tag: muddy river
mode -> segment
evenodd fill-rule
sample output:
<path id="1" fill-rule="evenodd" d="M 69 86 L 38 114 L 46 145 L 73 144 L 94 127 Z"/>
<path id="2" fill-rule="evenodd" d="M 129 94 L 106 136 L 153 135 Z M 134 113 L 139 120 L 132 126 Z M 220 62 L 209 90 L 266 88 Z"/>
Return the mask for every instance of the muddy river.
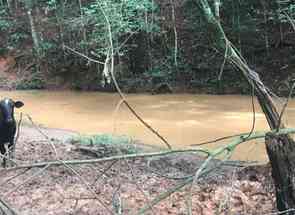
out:
<path id="1" fill-rule="evenodd" d="M 160 95 L 130 94 L 128 97 L 130 103 L 142 117 L 162 135 L 166 138 L 173 147 L 182 148 L 194 144 L 220 137 L 249 131 L 252 126 L 252 121 L 253 117 L 251 105 L 251 97 L 247 96 L 215 95 L 194 95 L 190 94 Z M 127 109 L 123 104 L 116 112 L 116 107 L 119 101 L 118 95 L 109 93 L 89 92 L 56 91 L 13 91 L 9 92 L 3 91 L 0 94 L 1 97 L 10 97 L 16 100 L 20 98 L 26 105 L 21 109 L 16 111 L 18 115 L 21 110 L 24 114 L 29 114 L 34 121 L 47 127 L 59 128 L 63 129 L 72 130 L 84 134 L 110 133 L 117 134 L 124 134 L 140 140 L 148 144 L 164 146 L 161 141 L 142 125 Z M 235 159 L 264 161 L 267 160 L 263 140 L 244 144 L 240 146 L 234 155 Z M 264 116 L 256 104 L 257 109 L 255 130 L 263 130 L 268 129 Z M 291 101 L 290 105 L 287 111 L 288 125 L 295 126 L 295 101 Z M 215 144 L 210 144 L 210 149 L 218 146 Z"/>

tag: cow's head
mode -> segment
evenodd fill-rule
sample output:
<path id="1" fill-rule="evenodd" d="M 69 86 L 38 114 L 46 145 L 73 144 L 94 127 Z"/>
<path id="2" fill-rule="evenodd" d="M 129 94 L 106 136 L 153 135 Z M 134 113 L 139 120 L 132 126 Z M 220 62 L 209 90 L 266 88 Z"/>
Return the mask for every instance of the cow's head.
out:
<path id="1" fill-rule="evenodd" d="M 2 120 L 6 123 L 11 124 L 15 121 L 14 118 L 14 108 L 19 108 L 23 106 L 25 104 L 21 101 L 13 101 L 12 99 L 6 98 L 0 101 L 1 121 Z"/>

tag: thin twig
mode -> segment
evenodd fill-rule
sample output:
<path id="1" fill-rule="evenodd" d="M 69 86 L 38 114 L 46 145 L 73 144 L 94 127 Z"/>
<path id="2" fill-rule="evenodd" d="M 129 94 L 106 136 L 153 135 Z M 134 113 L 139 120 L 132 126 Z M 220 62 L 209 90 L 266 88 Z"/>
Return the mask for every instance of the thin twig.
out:
<path id="1" fill-rule="evenodd" d="M 47 164 L 46 166 L 35 173 L 31 176 L 29 177 L 21 183 L 20 184 L 16 186 L 11 190 L 6 193 L 6 196 L 8 196 L 15 191 L 25 184 L 33 179 L 42 173 L 49 167 L 50 167 L 50 164 Z"/>
<path id="2" fill-rule="evenodd" d="M 255 90 L 253 82 L 251 85 L 252 87 L 251 101 L 252 107 L 253 118 L 252 121 L 252 126 L 248 136 L 244 139 L 248 139 L 251 136 L 254 131 L 256 122 L 256 117 L 255 104 L 254 100 Z"/>
<path id="3" fill-rule="evenodd" d="M 279 131 L 281 124 L 282 118 L 287 106 L 288 106 L 290 98 L 292 97 L 293 91 L 295 87 L 295 83 L 294 82 L 290 91 L 287 99 L 283 106 L 282 110 L 279 116 L 278 126 L 277 127 L 277 131 Z"/>
<path id="4" fill-rule="evenodd" d="M 92 58 L 88 57 L 88 56 L 77 51 L 73 49 L 66 45 L 63 45 L 63 48 L 67 49 L 73 52 L 78 55 L 83 57 L 92 62 L 104 65 L 104 62 L 101 62 L 97 60 L 95 60 Z"/>
<path id="5" fill-rule="evenodd" d="M 111 169 L 118 161 L 119 160 L 116 160 L 114 161 L 109 165 L 102 171 L 99 171 L 102 173 L 98 176 L 97 176 L 95 180 L 92 184 L 93 185 L 104 175 L 105 175 L 107 171 Z"/>
<path id="6" fill-rule="evenodd" d="M 50 145 L 55 153 L 56 159 L 63 165 L 77 176 L 80 180 L 86 187 L 96 198 L 97 201 L 111 214 L 113 214 L 111 210 L 109 209 L 105 203 L 100 200 L 96 193 L 93 189 L 83 177 L 74 169 L 66 163 L 65 164 L 64 160 L 59 159 L 59 157 L 57 151 L 57 150 L 54 144 L 48 136 L 43 132 L 41 130 L 33 121 L 31 117 L 30 116 L 30 121 L 34 124 L 37 130 L 48 140 Z"/>
<path id="7" fill-rule="evenodd" d="M 33 120 L 31 116 L 28 114 L 26 114 L 27 117 L 31 123 L 35 128 L 42 136 L 46 138 L 46 140 L 50 140 L 50 137 L 49 139 L 48 135 L 45 134 L 40 128 Z"/>
<path id="8" fill-rule="evenodd" d="M 113 134 L 115 134 L 116 130 L 117 115 L 121 106 L 124 102 L 124 100 L 120 99 L 117 104 L 115 110 L 114 110 L 112 115 L 113 123 Z"/>
<path id="9" fill-rule="evenodd" d="M 190 178 L 194 176 L 194 174 L 184 176 L 180 177 L 175 177 L 167 176 L 161 173 L 151 169 L 148 170 L 148 171 L 160 177 L 172 180 L 184 180 Z"/>
<path id="10" fill-rule="evenodd" d="M 142 194 L 147 202 L 147 205 L 149 205 L 151 210 L 152 214 L 156 214 L 153 208 L 153 207 L 150 202 L 151 202 L 150 200 L 150 196 L 146 196 L 149 195 L 145 193 L 147 192 L 144 192 L 144 191 L 136 181 L 135 178 L 135 173 L 134 175 L 133 171 L 132 167 L 131 167 L 126 159 L 124 159 L 124 161 L 128 167 L 131 173 L 132 179 L 133 181 L 131 182 L 135 183 L 135 184 L 137 188 Z"/>
<path id="11" fill-rule="evenodd" d="M 80 180 L 92 194 L 93 195 L 94 195 L 96 200 L 107 210 L 109 214 L 114 214 L 102 200 L 100 200 L 100 199 L 95 191 L 81 175 L 73 168 L 67 164 L 63 161 L 62 160 L 62 164 L 67 168 L 71 170 Z"/>
<path id="12" fill-rule="evenodd" d="M 10 181 L 11 181 L 16 178 L 19 177 L 19 176 L 24 174 L 30 170 L 30 168 L 26 168 L 28 169 L 25 169 L 19 173 L 14 176 L 11 177 L 0 184 L 0 187 L 4 186 L 6 184 Z"/>
<path id="13" fill-rule="evenodd" d="M 228 57 L 229 43 L 229 42 L 227 39 L 225 43 L 226 45 L 225 50 L 223 58 L 223 60 L 219 73 L 218 77 L 218 81 L 222 81 L 221 80 L 223 73 L 225 64 Z"/>
<path id="14" fill-rule="evenodd" d="M 27 117 L 32 124 L 35 128 L 47 141 L 46 143 L 49 143 L 51 145 L 56 156 L 56 159 L 58 159 L 58 155 L 57 150 L 55 146 L 52 142 L 49 136 L 45 134 L 37 124 L 33 121 L 32 117 L 28 114 L 26 114 Z"/>
<path id="15" fill-rule="evenodd" d="M 4 155 L 0 154 L 1 161 L 2 159 L 6 159 L 6 160 L 11 162 L 15 164 L 16 165 L 18 161 L 21 161 L 19 160 L 13 159 L 8 156 L 8 150 Z"/>
<path id="16" fill-rule="evenodd" d="M 196 144 L 192 144 L 189 146 L 201 146 L 213 143 L 216 143 L 220 141 L 229 139 L 239 137 L 242 135 L 246 135 L 249 133 L 242 133 L 240 134 L 232 135 L 219 138 L 203 142 Z"/>
<path id="17" fill-rule="evenodd" d="M 17 215 L 20 213 L 18 212 L 14 209 L 0 197 L 0 210 L 1 208 L 0 212 L 3 212 L 4 214 L 5 215 Z"/>
<path id="18" fill-rule="evenodd" d="M 264 214 L 267 215 L 281 215 L 288 214 L 290 212 L 294 212 L 295 210 L 294 208 L 293 208 L 286 210 L 272 213 Z"/>
<path id="19" fill-rule="evenodd" d="M 97 201 L 111 214 L 113 214 L 111 210 L 108 208 L 106 204 L 101 201 L 98 197 L 96 193 L 82 176 L 75 170 L 70 166 L 63 160 L 59 159 L 59 158 L 56 147 L 55 146 L 52 142 L 48 135 L 47 135 L 41 130 L 39 126 L 35 124 L 32 118 L 27 114 L 28 119 L 30 120 L 32 124 L 37 130 L 40 133 L 44 136 L 49 143 L 53 150 L 55 154 L 56 160 L 56 162 L 59 162 L 59 164 L 64 166 L 76 175 L 82 182 L 91 193 L 95 196 Z M 50 161 L 48 165 L 52 165 L 50 163 Z"/>
<path id="20" fill-rule="evenodd" d="M 115 190 L 113 193 L 112 197 L 112 201 L 113 209 L 115 210 L 115 214 L 117 215 L 121 215 L 123 210 L 122 207 L 122 199 L 120 195 L 121 184 L 119 184 L 119 185 Z"/>
<path id="21" fill-rule="evenodd" d="M 285 15 L 292 26 L 292 27 L 295 32 L 295 23 L 294 19 L 291 18 L 287 12 L 284 12 Z"/>
<path id="22" fill-rule="evenodd" d="M 138 215 L 142 215 L 146 213 L 147 211 L 151 209 L 152 206 L 154 206 L 174 193 L 178 191 L 184 187 L 189 184 L 193 181 L 193 178 L 190 178 L 169 189 L 159 195 L 154 199 L 150 202 L 150 204 L 145 206 L 139 210 L 136 214 Z"/>
<path id="23" fill-rule="evenodd" d="M 15 139 L 14 145 L 15 147 L 18 140 L 20 135 L 21 126 L 23 114 L 21 111 L 20 116 L 17 126 L 17 131 Z"/>
<path id="24" fill-rule="evenodd" d="M 192 144 L 189 146 L 199 146 L 206 145 L 212 143 L 216 143 L 220 141 L 237 137 L 243 135 L 248 134 L 248 137 L 247 135 L 246 139 L 250 137 L 253 133 L 255 128 L 256 120 L 255 101 L 254 103 L 254 87 L 252 84 L 252 91 L 251 98 L 252 110 L 253 116 L 252 125 L 251 129 L 249 133 L 244 133 L 236 135 L 232 135 L 223 137 L 208 141 L 197 144 Z"/>

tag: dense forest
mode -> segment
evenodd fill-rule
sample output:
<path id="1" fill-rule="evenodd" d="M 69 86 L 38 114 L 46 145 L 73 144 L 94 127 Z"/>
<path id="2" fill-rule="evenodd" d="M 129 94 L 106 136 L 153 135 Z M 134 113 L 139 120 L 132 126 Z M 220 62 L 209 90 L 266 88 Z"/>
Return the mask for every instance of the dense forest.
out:
<path id="1" fill-rule="evenodd" d="M 250 93 L 249 87 L 239 74 L 229 71 L 236 69 L 224 60 L 226 53 L 221 53 L 210 45 L 208 30 L 195 1 L 167 0 L 132 0 L 124 1 L 110 0 L 96 1 L 80 0 L 76 1 L 56 0 L 44 0 L 40 1 L 26 0 L 2 0 L 0 4 L 0 56 L 2 60 L 1 79 L 2 88 L 25 89 L 70 89 L 114 91 L 113 83 L 108 83 L 104 69 L 104 65 L 110 55 L 110 49 L 108 35 L 108 21 L 111 27 L 112 39 L 114 54 L 114 72 L 117 79 L 124 92 L 138 92 L 145 91 L 156 92 L 165 86 L 162 90 L 178 92 L 235 93 Z M 293 72 L 295 63 L 294 47 L 295 43 L 294 30 L 289 20 L 295 13 L 295 2 L 290 0 L 285 1 L 245 0 L 208 1 L 217 11 L 226 34 L 250 65 L 258 72 L 265 83 L 277 93 L 283 95 L 288 93 L 294 76 Z"/>

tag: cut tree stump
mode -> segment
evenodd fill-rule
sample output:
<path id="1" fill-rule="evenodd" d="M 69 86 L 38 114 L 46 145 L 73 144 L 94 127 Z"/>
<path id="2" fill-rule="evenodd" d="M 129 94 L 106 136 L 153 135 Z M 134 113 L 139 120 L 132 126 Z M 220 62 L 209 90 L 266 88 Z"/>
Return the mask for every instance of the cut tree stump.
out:
<path id="1" fill-rule="evenodd" d="M 272 175 L 274 182 L 276 190 L 277 208 L 280 211 L 287 211 L 295 208 L 295 143 L 292 138 L 288 135 L 284 134 L 275 134 L 271 132 L 266 134 L 265 141 L 266 147 L 272 169 Z M 284 213 L 285 214 L 293 215 L 295 212 L 294 210 Z"/>

